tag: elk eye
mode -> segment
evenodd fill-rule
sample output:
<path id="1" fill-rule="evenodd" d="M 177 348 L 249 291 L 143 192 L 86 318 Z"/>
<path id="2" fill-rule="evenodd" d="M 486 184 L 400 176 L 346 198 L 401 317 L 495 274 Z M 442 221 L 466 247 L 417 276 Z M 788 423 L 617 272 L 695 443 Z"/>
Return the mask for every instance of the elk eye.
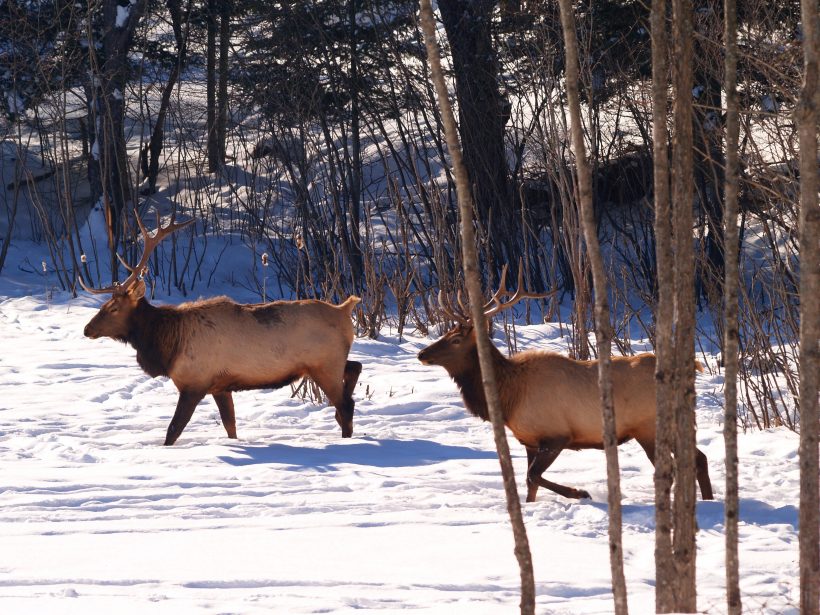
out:
<path id="1" fill-rule="evenodd" d="M 453 338 L 452 343 L 454 345 L 460 345 L 462 341 L 463 340 L 459 337 L 455 337 L 457 338 Z"/>

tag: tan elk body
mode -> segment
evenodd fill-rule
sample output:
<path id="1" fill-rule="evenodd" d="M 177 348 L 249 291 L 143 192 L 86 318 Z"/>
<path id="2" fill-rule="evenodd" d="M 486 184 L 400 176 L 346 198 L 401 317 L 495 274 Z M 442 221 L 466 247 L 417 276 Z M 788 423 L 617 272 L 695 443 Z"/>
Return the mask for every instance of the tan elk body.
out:
<path id="1" fill-rule="evenodd" d="M 175 225 L 172 220 L 168 226 L 159 228 L 155 236 L 149 236 L 140 222 L 146 245 L 140 265 L 131 268 L 132 274 L 123 284 L 103 289 L 86 289 L 95 293 L 110 292 L 112 296 L 86 326 L 84 333 L 89 338 L 109 337 L 129 344 L 136 349 L 138 365 L 151 377 L 168 376 L 180 391 L 177 407 L 167 431 L 165 445 L 173 444 L 186 426 L 199 402 L 208 394 L 213 395 L 228 437 L 237 438 L 232 391 L 282 387 L 304 376 L 312 378 L 336 408 L 336 417 L 345 438 L 352 435 L 354 405 L 352 393 L 361 371 L 361 363 L 346 360 L 354 337 L 351 312 L 360 299 L 352 296 L 339 306 L 316 300 L 280 301 L 263 304 L 238 304 L 225 297 L 197 301 L 174 306 L 154 306 L 145 299 L 145 283 L 137 276 L 151 252 L 163 237 L 186 225 Z"/>
<path id="2" fill-rule="evenodd" d="M 554 352 L 528 350 L 507 358 L 493 346 L 491 352 L 504 422 L 513 434 L 526 448 L 528 457 L 527 501 L 534 501 L 539 485 L 571 498 L 590 497 L 586 491 L 560 485 L 544 479 L 542 474 L 564 449 L 604 448 L 597 361 L 578 361 Z M 611 373 L 617 439 L 619 444 L 634 438 L 641 446 L 654 464 L 656 422 L 655 355 L 648 353 L 627 357 L 612 357 Z M 460 389 L 466 408 L 474 415 L 484 420 L 489 418 L 481 377 L 474 328 L 463 314 L 444 308 L 459 323 L 440 339 L 420 352 L 418 358 L 423 364 L 443 366 Z M 713 498 L 705 454 L 696 450 L 697 478 L 704 500 Z M 501 287 L 486 308 L 494 302 L 498 305 L 485 313 L 492 315 L 529 295 L 520 292 L 521 278 L 519 274 L 519 291 L 511 301 L 502 304 L 499 299 L 506 291 L 502 277 Z"/>

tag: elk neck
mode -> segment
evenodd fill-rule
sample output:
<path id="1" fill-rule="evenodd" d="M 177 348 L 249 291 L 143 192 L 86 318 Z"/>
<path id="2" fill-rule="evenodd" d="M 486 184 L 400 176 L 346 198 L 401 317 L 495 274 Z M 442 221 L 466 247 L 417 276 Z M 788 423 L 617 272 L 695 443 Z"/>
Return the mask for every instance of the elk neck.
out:
<path id="1" fill-rule="evenodd" d="M 128 337 L 124 340 L 137 350 L 137 362 L 150 377 L 167 376 L 180 350 L 182 339 L 182 313 L 172 306 L 154 306 L 142 297 L 137 304 L 131 316 Z"/>
<path id="2" fill-rule="evenodd" d="M 466 408 L 473 415 L 485 421 L 490 421 L 488 408 L 483 386 L 477 348 L 472 348 L 470 360 L 465 362 L 466 366 L 457 373 L 450 373 L 451 377 L 459 388 Z M 499 396 L 502 415 L 506 423 L 510 413 L 509 395 L 506 394 L 514 369 L 514 365 L 494 345 L 490 344 L 492 361 L 496 380 L 499 391 Z"/>

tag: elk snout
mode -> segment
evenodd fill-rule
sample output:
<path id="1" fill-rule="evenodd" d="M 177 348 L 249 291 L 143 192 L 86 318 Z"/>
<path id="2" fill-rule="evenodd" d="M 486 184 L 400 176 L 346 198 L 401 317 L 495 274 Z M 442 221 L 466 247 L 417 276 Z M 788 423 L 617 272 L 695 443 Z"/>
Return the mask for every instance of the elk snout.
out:
<path id="1" fill-rule="evenodd" d="M 432 364 L 429 351 L 428 353 L 429 348 L 425 348 L 418 353 L 417 357 L 420 362 L 425 365 L 430 365 Z"/>
<path id="2" fill-rule="evenodd" d="M 100 337 L 99 333 L 92 327 L 92 323 L 90 322 L 84 327 L 84 336 L 92 339 L 96 339 Z"/>

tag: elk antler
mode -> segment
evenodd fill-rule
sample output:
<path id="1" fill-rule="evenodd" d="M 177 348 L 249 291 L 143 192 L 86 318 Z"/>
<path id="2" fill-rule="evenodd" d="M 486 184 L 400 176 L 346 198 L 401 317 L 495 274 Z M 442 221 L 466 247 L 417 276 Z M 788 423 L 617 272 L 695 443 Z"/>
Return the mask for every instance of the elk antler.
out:
<path id="1" fill-rule="evenodd" d="M 524 298 L 535 299 L 545 298 L 551 296 L 555 292 L 545 293 L 533 293 L 523 290 L 523 265 L 519 259 L 519 269 L 516 292 L 510 300 L 506 302 L 501 302 L 501 297 L 511 294 L 506 287 L 506 277 L 508 266 L 505 264 L 503 268 L 499 287 L 490 300 L 483 307 L 485 317 L 490 318 L 498 313 L 511 307 Z"/>
<path id="2" fill-rule="evenodd" d="M 157 229 L 154 234 L 150 235 L 135 209 L 135 216 L 144 240 L 144 250 L 139 262 L 136 266 L 131 266 L 117 253 L 117 257 L 125 268 L 131 272 L 129 276 L 124 282 L 115 284 L 101 289 L 93 289 L 86 286 L 81 277 L 77 277 L 79 282 L 86 291 L 94 294 L 113 293 L 123 293 L 129 290 L 139 278 L 154 250 L 165 237 L 192 224 L 195 220 L 191 220 L 175 225 L 175 210 L 171 214 L 169 223 L 164 228 L 161 224 L 161 219 L 158 209 L 154 208 L 157 220 Z"/>
<path id="3" fill-rule="evenodd" d="M 469 324 L 470 319 L 463 307 L 457 309 L 444 300 L 444 295 L 442 290 L 439 290 L 438 299 L 439 306 L 444 315 L 449 319 L 464 325 Z M 461 305 L 461 300 L 459 294 L 459 305 Z"/>

